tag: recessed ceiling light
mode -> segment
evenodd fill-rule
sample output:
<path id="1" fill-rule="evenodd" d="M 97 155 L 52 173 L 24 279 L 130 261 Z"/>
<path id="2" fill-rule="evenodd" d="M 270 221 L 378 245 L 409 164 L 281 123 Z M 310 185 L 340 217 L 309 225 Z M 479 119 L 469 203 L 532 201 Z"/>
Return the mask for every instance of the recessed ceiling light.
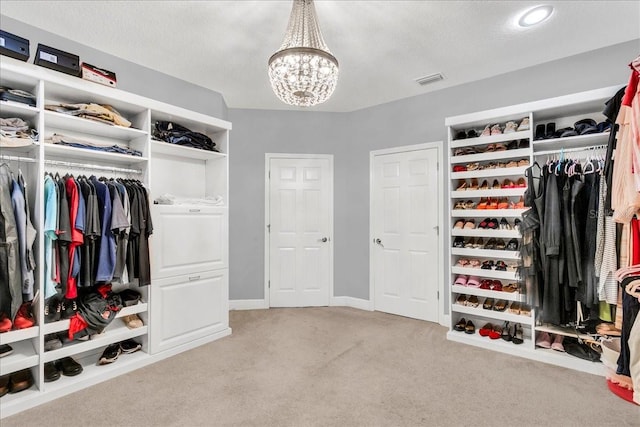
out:
<path id="1" fill-rule="evenodd" d="M 543 6 L 539 6 L 529 10 L 522 15 L 518 22 L 520 26 L 524 27 L 528 27 L 533 26 L 544 21 L 551 15 L 553 11 L 553 7 L 549 5 L 545 5 Z"/>

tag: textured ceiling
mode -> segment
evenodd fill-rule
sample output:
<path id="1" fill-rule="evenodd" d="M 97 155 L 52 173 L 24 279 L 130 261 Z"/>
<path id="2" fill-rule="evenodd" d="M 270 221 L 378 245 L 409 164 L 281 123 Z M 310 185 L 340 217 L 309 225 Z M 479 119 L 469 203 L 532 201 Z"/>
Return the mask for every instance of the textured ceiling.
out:
<path id="1" fill-rule="evenodd" d="M 350 111 L 484 78 L 614 44 L 640 38 L 640 1 L 550 1 L 542 3 L 530 1 L 330 1 L 318 0 L 316 6 L 322 32 L 329 47 L 340 63 L 340 77 L 336 91 L 329 101 L 312 109 L 318 111 Z M 267 77 L 267 60 L 281 45 L 291 7 L 291 1 L 21 1 L 1 0 L 0 13 L 117 56 L 222 93 L 230 108 L 297 109 L 281 103 L 272 92 Z M 551 18 L 539 26 L 527 29 L 518 28 L 515 23 L 521 12 L 540 4 L 551 4 L 556 8 Z M 422 87 L 413 79 L 437 72 L 444 74 L 446 80 Z"/>

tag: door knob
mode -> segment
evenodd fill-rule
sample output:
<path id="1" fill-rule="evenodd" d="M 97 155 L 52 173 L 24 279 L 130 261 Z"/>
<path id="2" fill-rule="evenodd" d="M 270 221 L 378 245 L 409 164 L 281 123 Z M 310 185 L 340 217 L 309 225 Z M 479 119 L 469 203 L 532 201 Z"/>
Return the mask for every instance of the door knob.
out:
<path id="1" fill-rule="evenodd" d="M 375 243 L 381 246 L 382 247 L 384 247 L 380 238 L 376 238 L 375 240 L 374 238 L 374 243 Z"/>
<path id="2" fill-rule="evenodd" d="M 329 241 L 329 238 L 325 237 L 324 236 L 321 240 L 321 242 L 325 243 Z"/>

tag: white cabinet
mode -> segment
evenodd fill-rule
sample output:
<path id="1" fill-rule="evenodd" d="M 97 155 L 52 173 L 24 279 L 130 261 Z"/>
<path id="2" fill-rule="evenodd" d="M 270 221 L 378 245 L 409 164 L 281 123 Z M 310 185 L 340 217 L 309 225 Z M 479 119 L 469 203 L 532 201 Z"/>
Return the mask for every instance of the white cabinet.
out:
<path id="1" fill-rule="evenodd" d="M 154 280 L 153 306 L 151 314 L 153 321 L 154 334 L 152 332 L 151 347 L 152 354 L 166 350 L 223 332 L 228 328 L 228 278 L 226 269 L 217 270 Z"/>
<path id="2" fill-rule="evenodd" d="M 538 320 L 534 309 L 526 310 L 525 315 L 509 308 L 525 300 L 525 295 L 517 291 L 506 292 L 495 285 L 520 284 L 519 290 L 524 289 L 516 270 L 499 271 L 480 268 L 485 261 L 503 262 L 508 266 L 520 262 L 520 251 L 508 251 L 508 246 L 486 245 L 492 239 L 506 243 L 512 239 L 521 244 L 521 235 L 516 229 L 477 228 L 484 218 L 501 220 L 502 217 L 513 228 L 514 221 L 528 209 L 517 204 L 526 188 L 512 185 L 522 178 L 527 167 L 535 161 L 543 166 L 550 156 L 559 156 L 562 152 L 580 151 L 607 143 L 608 134 L 604 133 L 576 136 L 536 139 L 536 127 L 551 122 L 559 129 L 571 126 L 585 116 L 601 122 L 605 102 L 617 92 L 621 86 L 615 86 L 549 99 L 447 118 L 445 123 L 448 128 L 450 153 L 449 160 L 450 231 L 449 236 L 451 328 L 447 335 L 448 339 L 596 374 L 603 374 L 602 366 L 555 351 L 535 347 L 536 332 L 545 331 L 568 336 L 576 336 L 576 331 L 542 324 Z M 506 322 L 521 324 L 523 331 L 523 341 L 519 346 L 501 339 L 491 339 L 478 333 L 485 324 L 503 326 Z M 481 131 L 487 125 L 502 124 L 512 120 L 519 124 L 525 116 L 530 122 L 529 130 L 503 134 L 467 137 L 470 129 Z M 476 276 L 480 283 L 491 283 L 490 287 L 465 286 L 464 281 L 455 283 L 459 276 Z M 462 318 L 475 324 L 475 334 L 456 330 L 455 326 Z M 456 228 L 458 220 L 474 222 L 474 226 Z M 493 308 L 499 299 L 505 302 L 505 310 L 498 311 Z M 473 301 L 471 305 L 466 302 L 472 297 Z M 494 303 L 492 308 L 488 303 L 491 299 Z M 481 187 L 486 180 L 488 187 Z"/>
<path id="3" fill-rule="evenodd" d="M 162 278 L 214 270 L 228 267 L 227 253 L 228 217 L 226 207 L 215 207 L 156 205 L 152 209 L 154 226 L 156 230 L 153 238 L 155 250 L 153 256 L 154 278 Z"/>
<path id="4" fill-rule="evenodd" d="M 39 137 L 27 146 L 0 148 L 0 162 L 8 162 L 11 168 L 23 172 L 29 191 L 29 204 L 38 236 L 34 247 L 36 258 L 34 311 L 37 322 L 32 328 L 0 333 L 0 344 L 10 344 L 14 353 L 0 359 L 0 376 L 28 368 L 33 372 L 34 385 L 27 390 L 0 397 L 0 417 L 4 417 L 111 378 L 229 334 L 228 315 L 228 141 L 231 126 L 228 122 L 116 89 L 103 86 L 0 55 L 0 85 L 34 93 L 37 99 L 36 107 L 0 100 L 0 116 L 5 117 L 20 117 L 38 132 Z M 139 287 L 136 280 L 113 284 L 116 293 L 126 286 L 141 292 L 142 302 L 123 308 L 103 332 L 87 341 L 72 341 L 55 350 L 44 351 L 45 335 L 65 332 L 70 326 L 69 319 L 46 323 L 40 313 L 44 312 L 44 240 L 42 230 L 44 219 L 44 200 L 43 178 L 45 171 L 59 174 L 90 175 L 137 179 L 149 190 L 154 231 L 150 239 L 152 285 Z M 206 134 L 216 142 L 219 152 L 207 151 L 179 146 L 152 139 L 156 120 L 171 120 L 192 130 Z M 131 122 L 131 127 L 114 126 L 45 109 L 45 104 L 92 103 L 111 105 Z M 55 133 L 94 142 L 115 144 L 139 152 L 134 155 L 53 144 L 46 141 Z M 68 356 L 72 357 L 84 367 L 80 375 L 44 383 L 44 364 Z M 133 337 L 142 344 L 142 349 L 105 366 L 97 366 L 96 361 L 107 346 Z M 218 197 L 224 202 L 219 206 L 153 206 L 153 198 L 167 193 L 188 198 Z M 143 327 L 129 329 L 122 318 L 133 313 L 143 320 Z"/>

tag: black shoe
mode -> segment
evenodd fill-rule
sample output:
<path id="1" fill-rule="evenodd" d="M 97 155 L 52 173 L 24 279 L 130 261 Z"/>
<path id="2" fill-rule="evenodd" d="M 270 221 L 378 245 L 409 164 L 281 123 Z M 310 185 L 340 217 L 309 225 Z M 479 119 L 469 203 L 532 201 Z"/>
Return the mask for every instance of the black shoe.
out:
<path id="1" fill-rule="evenodd" d="M 47 362 L 44 366 L 44 382 L 52 382 L 57 380 L 61 377 L 60 372 L 56 366 L 57 365 L 53 362 Z"/>
<path id="2" fill-rule="evenodd" d="M 142 345 L 139 343 L 131 339 L 127 339 L 129 340 L 122 341 L 119 345 L 121 350 L 123 354 L 129 354 L 137 351 L 141 349 Z"/>
<path id="3" fill-rule="evenodd" d="M 49 334 L 45 335 L 44 340 L 44 350 L 47 351 L 55 350 L 61 348 L 62 348 L 63 345 L 62 341 L 56 333 L 51 333 L 53 334 Z"/>
<path id="4" fill-rule="evenodd" d="M 545 134 L 544 139 L 548 139 L 555 138 L 556 129 L 556 125 L 555 122 L 551 122 L 546 124 L 546 130 Z"/>
<path id="5" fill-rule="evenodd" d="M 2 357 L 7 356 L 13 352 L 13 348 L 9 345 L 5 344 L 1 344 L 3 345 L 0 345 L 0 357 Z"/>
<path id="6" fill-rule="evenodd" d="M 508 243 L 506 247 L 506 250 L 511 251 L 517 251 L 518 249 L 518 243 L 517 239 L 513 238 Z"/>
<path id="7" fill-rule="evenodd" d="M 61 320 L 61 303 L 57 296 L 51 296 L 45 303 L 44 309 L 44 313 L 45 323 L 49 323 Z"/>
<path id="8" fill-rule="evenodd" d="M 535 140 L 540 140 L 544 139 L 545 135 L 545 125 L 543 124 L 538 124 L 536 127 L 535 136 Z"/>
<path id="9" fill-rule="evenodd" d="M 83 370 L 82 366 L 70 357 L 66 357 L 55 362 L 57 367 L 61 371 L 63 375 L 68 376 L 74 376 L 80 374 Z"/>
<path id="10" fill-rule="evenodd" d="M 108 364 L 115 362 L 121 353 L 120 345 L 116 343 L 117 344 L 112 344 L 106 347 L 101 356 L 98 362 L 99 365 L 103 365 Z"/>
<path id="11" fill-rule="evenodd" d="M 9 383 L 10 375 L 2 375 L 4 376 L 0 376 L 0 397 L 1 397 L 8 393 L 9 389 Z"/>
<path id="12" fill-rule="evenodd" d="M 34 383 L 34 379 L 32 373 L 30 369 L 25 369 L 20 371 L 12 373 L 9 379 L 9 393 L 17 393 L 21 391 L 25 390 L 31 387 Z"/>
<path id="13" fill-rule="evenodd" d="M 71 300 L 65 298 L 62 302 L 61 310 L 63 319 L 69 319 L 75 315 L 77 311 L 77 304 L 75 299 L 71 299 Z"/>

